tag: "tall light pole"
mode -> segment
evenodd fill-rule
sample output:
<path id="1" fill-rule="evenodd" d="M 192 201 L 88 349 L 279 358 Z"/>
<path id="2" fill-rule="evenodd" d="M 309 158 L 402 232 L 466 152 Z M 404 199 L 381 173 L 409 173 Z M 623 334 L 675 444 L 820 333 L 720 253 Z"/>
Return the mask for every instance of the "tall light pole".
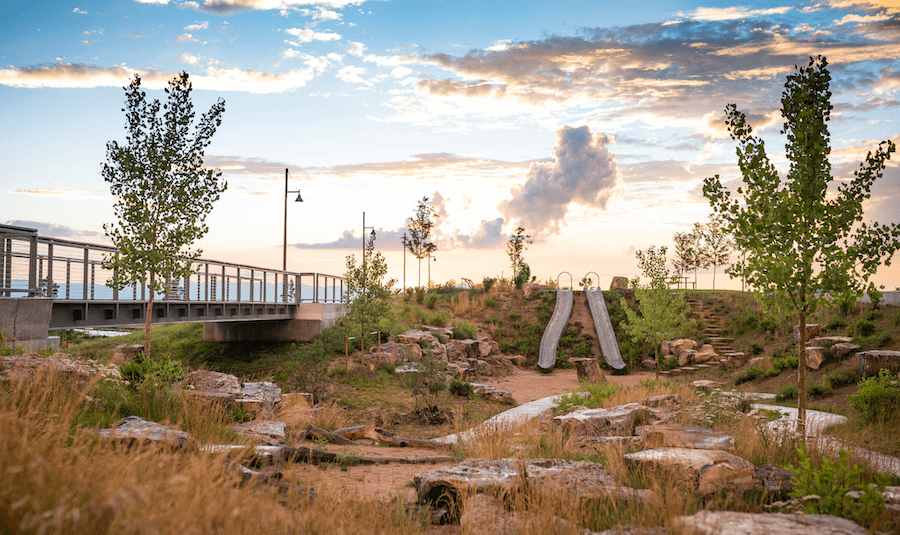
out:
<path id="1" fill-rule="evenodd" d="M 402 292 L 405 293 L 406 291 L 406 267 L 405 258 L 407 243 L 407 239 L 405 231 L 402 238 L 403 250 L 403 283 Z"/>
<path id="2" fill-rule="evenodd" d="M 287 218 L 288 196 L 289 193 L 297 193 L 297 197 L 294 202 L 303 202 L 299 189 L 295 191 L 288 191 L 288 170 L 286 167 L 285 172 L 285 198 L 284 221 L 284 231 L 283 254 L 283 271 L 286 271 L 287 231 Z M 285 282 L 285 288 L 286 286 L 286 280 Z"/>

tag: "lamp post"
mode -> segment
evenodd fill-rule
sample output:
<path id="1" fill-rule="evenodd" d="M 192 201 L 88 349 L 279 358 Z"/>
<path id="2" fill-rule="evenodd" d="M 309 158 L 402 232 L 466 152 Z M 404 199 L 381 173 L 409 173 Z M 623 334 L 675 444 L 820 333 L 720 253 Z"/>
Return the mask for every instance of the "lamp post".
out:
<path id="1" fill-rule="evenodd" d="M 405 294 L 406 290 L 406 265 L 405 258 L 407 243 L 407 239 L 405 231 L 402 238 L 403 250 L 403 285 L 402 290 Z"/>
<path id="2" fill-rule="evenodd" d="M 285 172 L 285 198 L 284 221 L 284 231 L 283 254 L 283 271 L 286 271 L 287 229 L 287 217 L 288 195 L 290 193 L 297 193 L 297 197 L 294 202 L 303 202 L 299 189 L 295 191 L 288 191 L 288 170 L 286 167 Z M 286 280 L 285 282 L 285 288 L 286 286 Z"/>
<path id="3" fill-rule="evenodd" d="M 435 261 L 436 263 L 437 258 L 431 258 L 430 256 L 430 252 L 429 252 L 428 273 L 428 283 L 429 291 L 432 287 L 432 283 L 430 271 L 431 260 Z"/>

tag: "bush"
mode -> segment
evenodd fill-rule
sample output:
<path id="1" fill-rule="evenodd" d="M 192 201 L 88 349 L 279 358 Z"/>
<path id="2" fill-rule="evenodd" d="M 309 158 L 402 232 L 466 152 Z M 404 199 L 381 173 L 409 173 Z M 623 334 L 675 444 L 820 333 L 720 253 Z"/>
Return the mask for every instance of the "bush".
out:
<path id="1" fill-rule="evenodd" d="M 167 356 L 162 358 L 154 358 L 126 361 L 119 366 L 123 379 L 137 384 L 147 382 L 163 385 L 170 385 L 175 382 L 184 379 L 185 375 L 180 361 L 174 360 Z"/>
<path id="2" fill-rule="evenodd" d="M 762 344 L 756 343 L 751 343 L 749 350 L 749 351 L 751 355 L 756 356 L 760 355 L 764 352 L 764 348 Z"/>
<path id="3" fill-rule="evenodd" d="M 490 292 L 491 288 L 496 284 L 498 278 L 484 277 L 482 281 L 482 283 L 484 287 L 484 291 L 486 292 Z"/>
<path id="4" fill-rule="evenodd" d="M 586 338 L 572 345 L 572 358 L 584 358 L 589 357 L 591 353 L 592 341 L 590 338 Z"/>
<path id="5" fill-rule="evenodd" d="M 430 309 L 434 309 L 439 299 L 439 295 L 435 293 L 427 293 L 424 298 L 424 303 L 426 307 Z"/>
<path id="6" fill-rule="evenodd" d="M 857 384 L 861 379 L 861 373 L 857 370 L 850 370 L 847 369 L 843 370 L 837 370 L 828 375 L 826 379 L 833 388 L 838 388 L 849 385 Z"/>
<path id="7" fill-rule="evenodd" d="M 561 395 L 555 407 L 556 411 L 564 414 L 573 411 L 576 407 L 601 408 L 603 401 L 615 393 L 622 389 L 623 387 L 609 383 L 595 383 L 583 382 L 580 391 Z"/>
<path id="8" fill-rule="evenodd" d="M 807 496 L 816 495 L 820 499 L 805 501 L 805 513 L 810 514 L 823 514 L 839 516 L 856 522 L 862 526 L 874 529 L 882 527 L 881 517 L 884 511 L 883 494 L 875 484 L 863 484 L 863 472 L 859 465 L 850 463 L 848 451 L 840 448 L 837 464 L 824 456 L 820 468 L 814 468 L 805 448 L 801 447 L 797 451 L 800 461 L 798 466 L 788 466 L 787 469 L 793 473 L 792 482 L 794 489 L 788 494 L 792 497 L 802 500 Z M 852 491 L 860 492 L 858 501 L 847 494 Z"/>
<path id="9" fill-rule="evenodd" d="M 447 326 L 450 322 L 450 315 L 448 311 L 440 310 L 426 315 L 425 319 L 428 325 L 443 327 Z"/>
<path id="10" fill-rule="evenodd" d="M 759 379 L 765 379 L 771 377 L 777 376 L 780 372 L 774 369 L 767 370 L 754 366 L 752 366 L 740 374 L 735 379 L 735 385 L 739 385 L 748 382 Z"/>
<path id="11" fill-rule="evenodd" d="M 797 398 L 799 394 L 799 388 L 796 383 L 792 383 L 785 386 L 778 390 L 775 397 L 776 401 L 781 402 Z"/>
<path id="12" fill-rule="evenodd" d="M 422 304 L 425 298 L 425 289 L 421 287 L 417 287 L 415 290 L 415 299 L 417 303 Z"/>
<path id="13" fill-rule="evenodd" d="M 875 333 L 876 328 L 874 323 L 867 319 L 863 318 L 853 323 L 851 327 L 852 330 L 855 335 L 865 337 L 870 336 Z"/>
<path id="14" fill-rule="evenodd" d="M 564 352 L 558 349 L 556 353 L 555 363 L 555 367 L 559 369 L 570 369 L 572 366 Z"/>
<path id="15" fill-rule="evenodd" d="M 845 319 L 841 317 L 832 317 L 825 326 L 825 330 L 829 332 L 833 332 L 845 329 L 847 327 L 847 323 Z"/>
<path id="16" fill-rule="evenodd" d="M 825 397 L 833 394 L 833 390 L 830 384 L 826 383 L 815 384 L 809 383 L 806 388 L 808 396 L 816 398 Z"/>
<path id="17" fill-rule="evenodd" d="M 779 374 L 787 370 L 797 369 L 799 362 L 796 353 L 792 351 L 781 357 L 774 359 L 773 364 L 773 369 L 777 371 Z"/>
<path id="18" fill-rule="evenodd" d="M 486 296 L 484 299 L 484 303 L 486 307 L 491 308 L 495 308 L 497 305 L 497 301 L 494 297 L 490 296 Z"/>
<path id="19" fill-rule="evenodd" d="M 773 332 L 777 329 L 777 325 L 774 319 L 770 317 L 767 317 L 762 319 L 759 323 L 759 329 L 764 332 Z"/>
<path id="20" fill-rule="evenodd" d="M 848 397 L 851 405 L 866 422 L 873 422 L 880 418 L 885 418 L 896 411 L 900 410 L 900 386 L 891 383 L 896 379 L 888 370 L 882 369 L 877 376 L 862 381 L 859 385 L 858 393 Z"/>
<path id="21" fill-rule="evenodd" d="M 449 386 L 449 390 L 452 394 L 464 397 L 468 397 L 474 393 L 474 388 L 471 383 L 454 378 L 450 381 Z"/>
<path id="22" fill-rule="evenodd" d="M 674 357 L 670 356 L 665 358 L 660 361 L 660 371 L 666 371 L 674 369 L 679 367 L 677 359 Z"/>
<path id="23" fill-rule="evenodd" d="M 455 326 L 453 330 L 454 334 L 454 338 L 461 339 L 477 339 L 477 329 L 474 324 L 468 321 L 462 321 Z M 458 332 L 462 334 L 462 338 L 456 335 Z"/>

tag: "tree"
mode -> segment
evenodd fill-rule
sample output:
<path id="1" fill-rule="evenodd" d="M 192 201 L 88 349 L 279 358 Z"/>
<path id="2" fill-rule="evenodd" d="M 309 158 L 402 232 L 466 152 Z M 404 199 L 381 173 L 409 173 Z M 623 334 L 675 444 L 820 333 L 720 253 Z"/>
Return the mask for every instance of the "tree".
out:
<path id="1" fill-rule="evenodd" d="M 737 154 L 744 185 L 736 190 L 742 201 L 732 198 L 717 175 L 704 181 L 704 194 L 722 220 L 725 230 L 733 235 L 736 246 L 747 255 L 731 265 L 728 271 L 747 280 L 769 312 L 796 318 L 799 332 L 796 340 L 799 359 L 798 398 L 800 431 L 805 440 L 806 392 L 806 320 L 816 309 L 818 302 L 827 295 L 838 298 L 859 295 L 880 264 L 889 265 L 891 257 L 900 246 L 900 226 L 862 223 L 862 202 L 869 197 L 872 183 L 880 176 L 895 147 L 891 141 L 882 142 L 874 154 L 870 152 L 851 180 L 840 183 L 835 191 L 829 192 L 831 176 L 829 132 L 827 126 L 832 108 L 829 73 L 826 58 L 819 56 L 788 76 L 782 98 L 783 134 L 787 135 L 786 154 L 791 166 L 783 181 L 766 154 L 764 141 L 754 136 L 744 114 L 733 104 L 726 105 L 727 123 L 731 137 L 738 142 Z"/>
<path id="2" fill-rule="evenodd" d="M 729 235 L 725 232 L 722 226 L 722 222 L 717 217 L 713 217 L 706 225 L 702 227 L 703 246 L 703 256 L 706 260 L 713 268 L 713 277 L 712 288 L 715 289 L 715 280 L 717 267 L 721 265 L 727 265 L 730 259 L 730 253 L 732 249 L 732 242 Z"/>
<path id="3" fill-rule="evenodd" d="M 104 259 L 104 268 L 114 272 L 108 284 L 120 290 L 129 285 L 146 282 L 149 292 L 145 323 L 145 356 L 150 356 L 150 328 L 154 295 L 166 291 L 170 282 L 185 278 L 193 272 L 192 264 L 203 252 L 199 249 L 191 250 L 192 244 L 207 232 L 206 217 L 226 186 L 218 169 L 203 169 L 204 152 L 221 121 L 225 103 L 220 98 L 195 126 L 189 74 L 182 72 L 170 81 L 165 91 L 168 96 L 167 103 L 161 105 L 159 100 L 148 101 L 145 93 L 140 89 L 141 81 L 137 74 L 126 89 L 126 141 L 124 146 L 113 140 L 107 144 L 107 159 L 101 173 L 116 200 L 114 208 L 118 223 L 104 225 L 104 231 L 120 251 Z"/>
<path id="4" fill-rule="evenodd" d="M 426 257 L 430 259 L 431 253 L 437 251 L 437 247 L 428 240 L 434 226 L 434 209 L 429 198 L 425 196 L 418 203 L 414 213 L 414 217 L 407 220 L 408 229 L 410 234 L 408 238 L 404 236 L 403 243 L 418 260 L 418 286 L 421 287 L 421 261 Z"/>
<path id="5" fill-rule="evenodd" d="M 366 244 L 363 258 L 360 265 L 356 265 L 355 255 L 346 256 L 345 289 L 343 300 L 349 311 L 348 315 L 349 320 L 360 325 L 363 338 L 365 334 L 365 326 L 377 324 L 387 315 L 391 308 L 388 298 L 390 294 L 390 289 L 397 280 L 392 279 L 385 283 L 383 279 L 387 272 L 387 264 L 381 253 L 374 250 L 375 235 L 372 234 Z M 365 345 L 361 337 L 361 342 L 364 350 Z"/>
<path id="6" fill-rule="evenodd" d="M 637 250 L 636 254 L 641 271 L 649 280 L 648 284 L 642 285 L 637 277 L 631 281 L 635 291 L 635 297 L 639 304 L 638 311 L 633 310 L 622 296 L 621 305 L 626 314 L 627 320 L 619 326 L 632 338 L 649 342 L 654 347 L 656 366 L 656 378 L 659 379 L 659 348 L 662 342 L 685 332 L 685 321 L 687 306 L 683 294 L 670 292 L 669 287 L 674 277 L 666 267 L 666 247 L 656 248 L 652 246 L 645 251 Z"/>
<path id="7" fill-rule="evenodd" d="M 694 287 L 696 290 L 697 284 L 697 271 L 701 268 L 705 268 L 709 266 L 709 261 L 704 248 L 702 226 L 698 223 L 694 223 L 694 229 L 690 232 L 679 232 L 675 234 L 673 238 L 676 244 L 676 259 L 672 262 L 679 274 L 691 271 L 694 273 Z"/>
<path id="8" fill-rule="evenodd" d="M 533 243 L 530 239 L 530 235 L 525 234 L 526 230 L 522 227 L 518 227 L 515 234 L 510 237 L 507 244 L 507 253 L 510 259 L 512 267 L 512 278 L 516 288 L 520 289 L 524 283 L 528 281 L 531 275 L 530 268 L 524 260 L 524 253 L 527 249 L 529 245 Z"/>

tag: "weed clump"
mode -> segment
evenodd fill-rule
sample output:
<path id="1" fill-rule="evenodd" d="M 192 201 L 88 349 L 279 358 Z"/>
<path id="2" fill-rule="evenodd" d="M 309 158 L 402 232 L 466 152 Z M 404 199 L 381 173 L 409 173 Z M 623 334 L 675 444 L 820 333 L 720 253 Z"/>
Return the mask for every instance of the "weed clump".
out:
<path id="1" fill-rule="evenodd" d="M 888 415 L 896 413 L 900 408 L 900 387 L 896 383 L 896 379 L 888 370 L 882 369 L 878 375 L 865 380 L 860 383 L 858 393 L 849 397 L 850 404 L 866 422 L 873 422 Z"/>

